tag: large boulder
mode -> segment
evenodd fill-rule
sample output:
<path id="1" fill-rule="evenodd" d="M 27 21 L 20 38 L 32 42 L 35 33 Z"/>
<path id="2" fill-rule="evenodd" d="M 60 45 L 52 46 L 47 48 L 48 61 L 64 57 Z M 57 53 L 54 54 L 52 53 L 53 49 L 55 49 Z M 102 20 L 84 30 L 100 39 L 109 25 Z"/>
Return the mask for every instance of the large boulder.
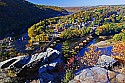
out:
<path id="1" fill-rule="evenodd" d="M 42 61 L 45 62 L 49 62 L 47 61 L 53 60 L 57 58 L 59 56 L 60 52 L 51 48 L 47 48 L 46 52 L 37 53 L 33 55 L 32 55 L 31 59 L 28 64 L 29 64 L 35 61 L 43 59 Z"/>
<path id="2" fill-rule="evenodd" d="M 99 82 L 103 83 L 108 82 L 107 73 L 106 69 L 98 67 L 91 67 L 93 68 L 89 68 L 82 70 L 82 71 L 79 75 L 75 76 L 74 80 L 75 79 L 76 80 L 80 80 L 81 83 L 86 83 L 87 82 L 94 83 Z"/>
<path id="3" fill-rule="evenodd" d="M 69 82 L 70 83 L 125 83 L 125 75 L 121 74 L 116 75 L 118 74 L 117 73 L 106 69 L 104 68 L 96 67 L 92 67 L 90 68 L 84 69 L 78 72 L 74 78 L 74 79 Z"/>
<path id="4" fill-rule="evenodd" d="M 117 61 L 113 58 L 109 56 L 105 55 L 102 55 L 101 57 L 100 55 L 97 63 L 96 66 L 108 68 L 113 66 L 113 63 L 114 65 Z"/>
<path id="5" fill-rule="evenodd" d="M 125 83 L 125 75 L 119 74 L 116 76 L 117 83 Z"/>
<path id="6" fill-rule="evenodd" d="M 60 68 L 59 70 L 59 66 L 64 62 L 59 58 L 58 58 L 54 60 L 48 64 L 44 65 L 39 68 L 39 74 L 41 83 L 46 83 L 50 82 L 50 83 L 54 81 L 54 78 L 55 80 L 59 73 Z M 56 72 L 53 72 L 54 71 Z"/>
<path id="7" fill-rule="evenodd" d="M 48 64 L 46 64 L 40 67 L 39 70 L 39 74 L 42 74 L 43 72 L 47 72 L 47 70 L 50 71 L 54 70 L 55 68 L 57 69 L 59 68 L 56 68 L 58 66 L 64 62 L 59 58 L 58 58 Z"/>
<path id="8" fill-rule="evenodd" d="M 14 65 L 15 64 L 19 62 L 23 59 L 24 59 L 25 56 L 26 58 L 25 54 L 24 56 L 19 56 L 6 60 L 2 62 L 0 62 L 0 68 L 3 69 L 11 69 Z M 23 61 L 24 61 L 25 60 L 23 60 Z M 23 62 L 22 63 L 23 65 Z"/>
<path id="9" fill-rule="evenodd" d="M 47 73 L 42 73 L 40 76 L 40 83 L 53 83 L 51 82 L 55 80 L 54 79 L 53 75 L 50 74 L 46 72 Z"/>

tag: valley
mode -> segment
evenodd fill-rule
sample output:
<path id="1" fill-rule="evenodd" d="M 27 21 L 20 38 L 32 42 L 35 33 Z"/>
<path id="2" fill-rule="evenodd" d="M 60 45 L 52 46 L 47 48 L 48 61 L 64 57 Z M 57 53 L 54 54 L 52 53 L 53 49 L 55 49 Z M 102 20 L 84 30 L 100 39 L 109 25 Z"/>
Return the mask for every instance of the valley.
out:
<path id="1" fill-rule="evenodd" d="M 125 73 L 125 13 L 125 5 L 99 5 L 95 6 L 65 7 L 60 7 L 54 6 L 33 4 L 33 3 L 23 0 L 1 0 L 0 5 L 0 16 L 3 16 L 0 19 L 0 38 L 1 36 L 0 45 L 0 82 L 3 83 L 63 83 L 98 83 L 96 82 L 103 83 L 124 83 Z"/>

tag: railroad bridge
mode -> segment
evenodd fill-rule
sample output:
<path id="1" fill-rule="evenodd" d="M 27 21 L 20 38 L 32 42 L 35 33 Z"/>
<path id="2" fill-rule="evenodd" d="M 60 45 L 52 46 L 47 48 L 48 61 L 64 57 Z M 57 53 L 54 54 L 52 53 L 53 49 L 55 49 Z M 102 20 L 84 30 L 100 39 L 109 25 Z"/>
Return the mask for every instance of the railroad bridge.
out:
<path id="1" fill-rule="evenodd" d="M 94 40 L 95 31 L 94 29 L 91 33 L 83 37 L 77 42 L 71 46 L 70 45 L 70 50 L 73 51 L 79 52 L 80 50 L 81 49 L 87 45 L 90 41 L 92 41 L 93 38 Z M 49 47 L 54 47 L 56 45 L 58 38 L 59 37 L 55 37 L 53 36 L 50 42 L 46 44 L 43 45 L 32 53 L 33 54 L 42 52 L 47 51 L 45 50 Z"/>
<path id="2" fill-rule="evenodd" d="M 31 55 L 35 54 L 36 53 L 45 52 L 47 48 L 51 46 L 55 46 L 56 45 L 56 41 L 57 37 L 53 37 L 50 42 L 46 44 L 46 43 L 34 51 Z"/>

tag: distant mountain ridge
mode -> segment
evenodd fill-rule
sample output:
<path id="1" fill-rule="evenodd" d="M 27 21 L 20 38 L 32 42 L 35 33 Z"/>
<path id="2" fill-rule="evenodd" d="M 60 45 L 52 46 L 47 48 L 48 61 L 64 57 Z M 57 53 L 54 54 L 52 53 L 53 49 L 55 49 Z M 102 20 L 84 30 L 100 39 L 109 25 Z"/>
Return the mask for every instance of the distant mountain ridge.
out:
<path id="1" fill-rule="evenodd" d="M 59 7 L 51 6 L 37 5 L 24 0 L 0 0 L 0 37 L 2 37 L 6 35 L 6 34 L 10 35 L 11 34 L 16 34 L 20 32 L 21 31 L 23 32 L 24 31 L 29 27 L 35 23 L 40 22 L 38 21 L 46 18 L 53 17 L 59 15 L 64 15 L 69 13 L 65 10 Z"/>
<path id="2" fill-rule="evenodd" d="M 80 11 L 82 7 L 61 7 L 63 8 L 69 12 L 75 12 Z"/>
<path id="3" fill-rule="evenodd" d="M 83 10 L 85 10 L 89 8 L 102 6 L 125 6 L 125 4 L 121 4 L 117 5 L 102 5 L 90 6 L 84 6 L 72 7 L 61 7 L 64 9 L 68 11 L 69 12 L 77 12 Z"/>

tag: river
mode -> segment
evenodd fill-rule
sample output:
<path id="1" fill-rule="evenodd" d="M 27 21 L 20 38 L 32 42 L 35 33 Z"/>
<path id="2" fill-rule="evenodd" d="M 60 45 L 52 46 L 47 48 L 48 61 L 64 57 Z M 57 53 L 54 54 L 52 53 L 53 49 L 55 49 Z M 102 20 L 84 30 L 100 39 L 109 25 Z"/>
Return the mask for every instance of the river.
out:
<path id="1" fill-rule="evenodd" d="M 101 41 L 101 40 L 98 39 L 100 38 L 96 38 L 92 40 L 88 45 L 84 47 L 79 51 L 78 55 L 83 56 L 84 56 L 85 51 L 88 51 L 88 46 L 93 45 L 91 44 L 95 44 Z M 111 55 L 112 54 L 112 50 L 113 46 L 106 46 L 108 47 L 97 48 L 96 51 L 101 50 L 102 54 L 107 55 Z M 55 47 L 56 50 L 61 51 L 62 47 L 61 44 L 57 44 Z"/>
<path id="2" fill-rule="evenodd" d="M 16 48 L 17 51 L 20 52 L 25 52 L 23 53 L 27 52 L 25 50 L 25 46 L 28 42 L 28 33 L 23 34 L 19 39 L 17 39 L 14 43 L 14 44 Z M 101 41 L 99 38 L 96 38 L 94 39 L 86 46 L 81 49 L 78 54 L 81 56 L 83 56 L 86 50 L 87 51 L 88 51 L 87 47 L 93 44 L 95 44 Z M 97 51 L 100 50 L 102 51 L 102 54 L 108 55 L 112 54 L 112 46 L 109 46 L 107 47 L 98 48 L 96 49 Z M 61 44 L 57 44 L 55 47 L 55 49 L 58 49 L 56 50 L 61 51 L 62 49 L 60 48 L 62 48 Z M 22 41 L 22 36 L 24 38 Z"/>
<path id="3" fill-rule="evenodd" d="M 26 33 L 24 34 L 16 40 L 14 40 L 16 41 L 12 44 L 16 46 L 15 47 L 16 51 L 26 53 L 25 47 L 26 49 L 25 45 L 28 44 L 28 40 L 29 36 L 28 38 L 28 33 Z"/>
<path id="4" fill-rule="evenodd" d="M 101 50 L 102 54 L 107 55 L 111 55 L 112 53 L 112 48 L 114 47 L 110 46 L 106 46 L 108 47 L 103 47 L 99 48 L 97 47 L 96 51 Z M 88 48 L 87 47 L 93 44 L 95 44 L 99 42 L 100 42 L 101 41 L 97 38 L 95 39 L 93 39 L 87 46 L 82 48 L 79 53 L 80 56 L 83 56 L 86 50 L 87 52 L 88 50 Z M 97 41 L 98 41 L 98 42 L 97 42 Z"/>

